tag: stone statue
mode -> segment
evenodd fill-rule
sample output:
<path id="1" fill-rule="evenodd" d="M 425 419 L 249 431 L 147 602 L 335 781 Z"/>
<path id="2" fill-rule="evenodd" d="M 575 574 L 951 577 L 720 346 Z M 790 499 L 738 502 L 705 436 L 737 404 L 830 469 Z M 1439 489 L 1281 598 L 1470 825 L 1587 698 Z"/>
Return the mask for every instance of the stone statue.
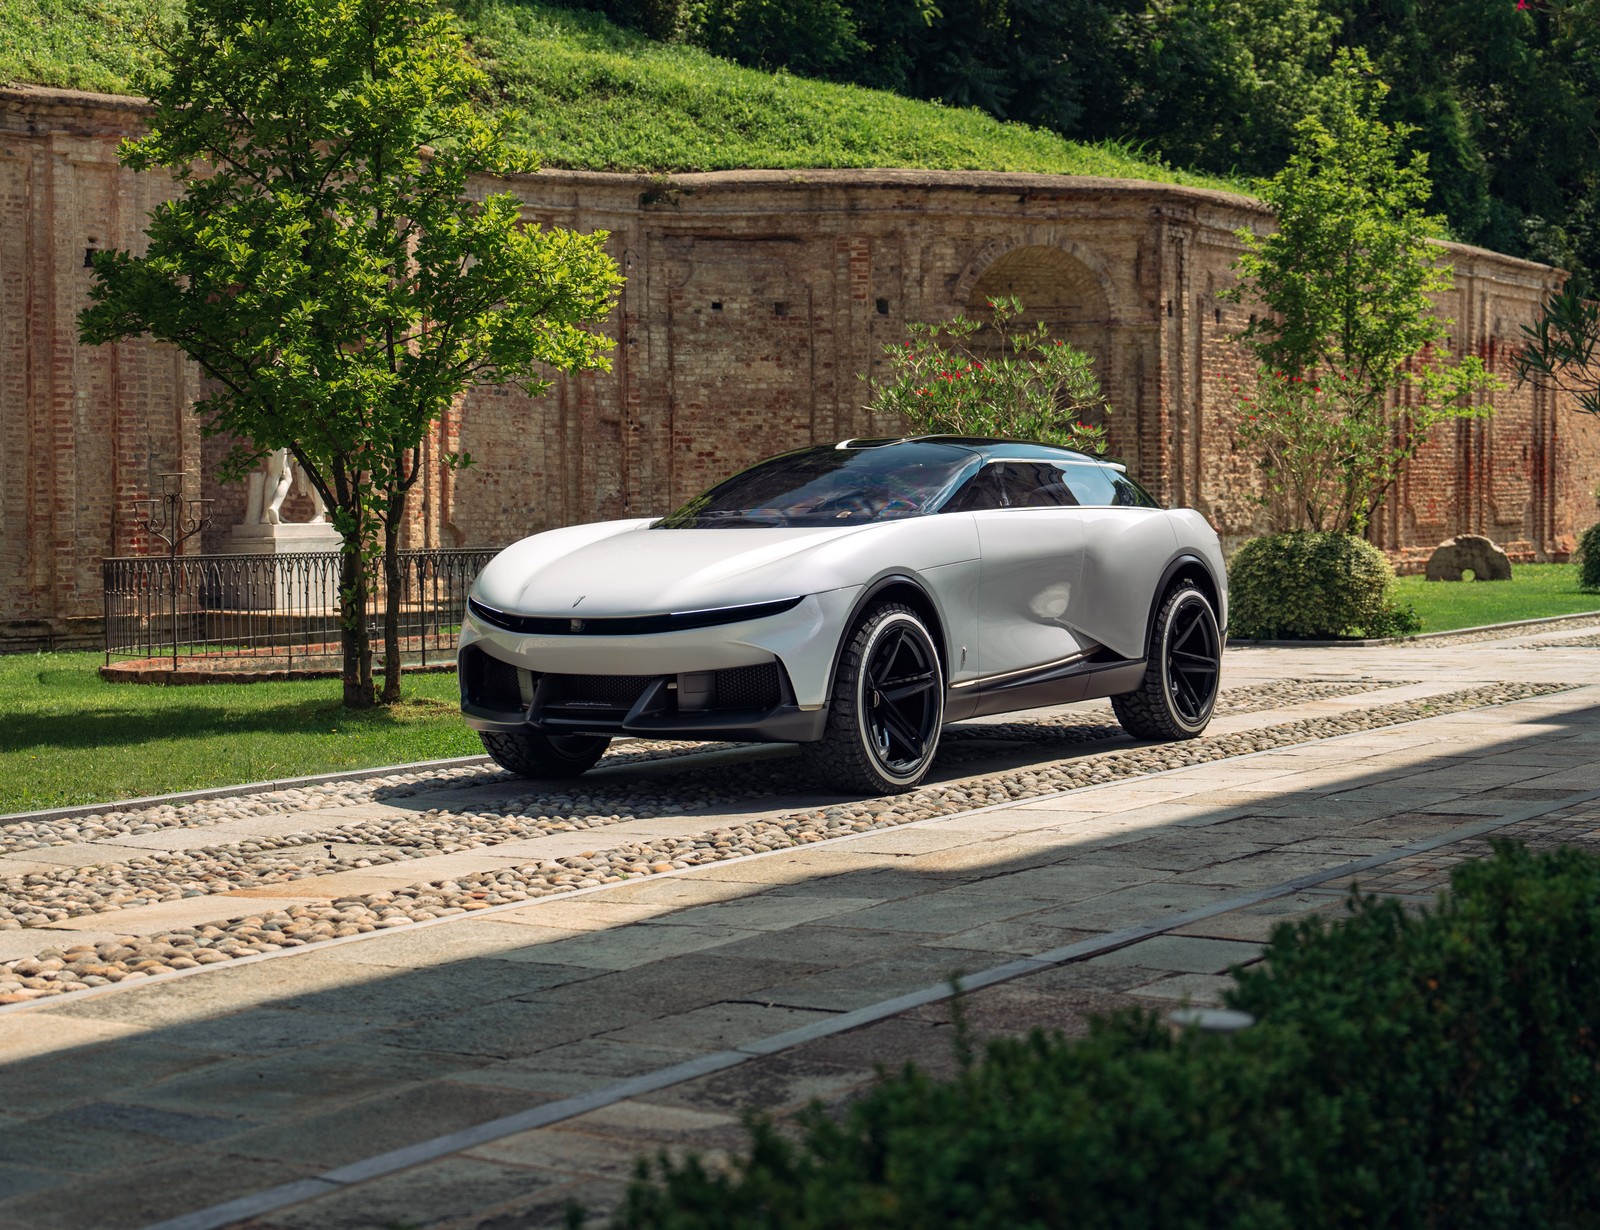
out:
<path id="1" fill-rule="evenodd" d="M 288 449 L 284 448 L 269 453 L 265 459 L 265 476 L 252 475 L 246 524 L 278 525 L 284 524 L 281 513 L 282 504 L 297 484 L 309 497 L 313 506 L 313 515 L 308 523 L 318 525 L 327 523 L 325 504 Z"/>

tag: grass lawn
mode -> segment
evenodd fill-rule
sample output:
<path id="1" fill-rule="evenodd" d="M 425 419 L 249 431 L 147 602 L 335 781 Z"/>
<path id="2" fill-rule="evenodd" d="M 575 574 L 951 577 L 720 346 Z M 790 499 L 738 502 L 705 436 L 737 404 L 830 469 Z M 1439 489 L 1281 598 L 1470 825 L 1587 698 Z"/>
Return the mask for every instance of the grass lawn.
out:
<path id="1" fill-rule="evenodd" d="M 339 680 L 169 687 L 105 682 L 95 672 L 104 659 L 99 653 L 0 655 L 0 814 L 326 772 L 480 753 L 481 744 L 459 717 L 456 676 L 452 673 L 407 675 L 406 700 L 400 707 L 355 716 L 341 709 Z"/>
<path id="2" fill-rule="evenodd" d="M 1398 606 L 1413 605 L 1422 619 L 1422 632 L 1431 632 L 1600 610 L 1600 594 L 1583 592 L 1578 587 L 1576 564 L 1515 564 L 1510 582 L 1428 582 L 1420 575 L 1399 577 L 1394 597 Z"/>

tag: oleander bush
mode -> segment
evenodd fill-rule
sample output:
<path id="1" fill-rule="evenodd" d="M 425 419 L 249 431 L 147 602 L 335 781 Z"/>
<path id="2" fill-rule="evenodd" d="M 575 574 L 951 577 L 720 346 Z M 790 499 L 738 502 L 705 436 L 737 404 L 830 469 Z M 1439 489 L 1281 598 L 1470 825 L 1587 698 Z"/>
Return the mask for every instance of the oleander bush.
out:
<path id="1" fill-rule="evenodd" d="M 642 1167 L 613 1225 L 639 1230 L 764 1228 L 806 1230 L 939 1226 L 991 1230 L 1064 1226 L 1165 1230 L 1383 1227 L 1470 1230 L 1592 1227 L 1600 1200 L 1600 1052 L 1600 857 L 1567 849 L 1539 856 L 1503 842 L 1492 858 L 1459 866 L 1439 907 L 1413 915 L 1394 902 L 1354 897 L 1348 919 L 1279 927 L 1263 964 L 1242 971 L 1229 1003 L 1258 1017 L 1255 1026 L 1233 1036 L 1172 1032 L 1154 1014 L 1126 1013 L 1096 1021 L 1086 1040 L 1042 1034 L 990 1043 L 978 1057 L 962 1034 L 956 1077 L 937 1081 L 908 1066 L 836 1114 L 814 1106 L 791 1131 L 756 1119 L 749 1151 L 725 1163 L 660 1158 Z"/>
<path id="2" fill-rule="evenodd" d="M 1396 606 L 1392 599 L 1395 576 L 1385 556 L 1374 545 L 1347 533 L 1293 531 L 1252 539 L 1239 548 L 1229 563 L 1229 632 L 1234 637 L 1272 639 L 1320 639 L 1351 635 L 1375 637 L 1402 635 L 1418 630 L 1419 622 L 1413 610 Z"/>
<path id="3" fill-rule="evenodd" d="M 1573 554 L 1573 561 L 1579 565 L 1579 586 L 1582 590 L 1592 592 L 1600 591 L 1600 522 L 1588 528 L 1581 536 L 1576 550 Z"/>

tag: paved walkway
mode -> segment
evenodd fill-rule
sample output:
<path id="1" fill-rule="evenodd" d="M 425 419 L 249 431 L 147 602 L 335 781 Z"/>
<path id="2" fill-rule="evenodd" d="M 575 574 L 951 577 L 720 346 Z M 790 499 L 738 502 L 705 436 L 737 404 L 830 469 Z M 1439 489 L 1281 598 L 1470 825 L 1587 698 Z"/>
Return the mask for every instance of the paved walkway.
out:
<path id="1" fill-rule="evenodd" d="M 940 787 L 964 809 L 863 832 L 805 830 L 798 848 L 748 852 L 526 903 L 512 902 L 0 1008 L 0 1225 L 26 1230 L 54 1227 L 533 1227 L 558 1225 L 570 1199 L 602 1211 L 617 1200 L 637 1154 L 659 1148 L 738 1148 L 740 1112 L 842 1098 L 907 1057 L 938 1071 L 951 1061 L 947 978 L 968 976 L 967 1015 L 981 1033 L 1081 1028 L 1086 1013 L 1126 1004 L 1210 1003 L 1279 921 L 1340 911 L 1350 883 L 1427 900 L 1459 858 L 1477 856 L 1499 832 L 1536 843 L 1600 843 L 1600 686 L 1594 625 L 1524 629 L 1509 637 L 1404 647 L 1230 651 L 1225 686 L 1236 701 L 1207 738 L 1219 759 L 1121 777 L 1117 758 L 1140 754 L 1129 740 L 1090 738 L 1071 746 L 1004 738 L 952 756 Z M 690 841 L 752 817 L 783 817 L 818 800 L 757 790 L 741 802 L 684 814 L 643 814 L 596 831 L 565 831 L 364 868 L 335 867 L 282 885 L 70 916 L 47 930 L 120 939 L 418 883 L 447 884 L 557 856 L 594 863 L 625 839 Z M 667 778 L 734 769 L 761 783 L 774 752 L 736 748 L 614 770 L 651 798 L 668 798 Z M 177 851 L 245 840 L 262 827 L 290 836 L 329 819 L 306 811 L 201 828 L 167 827 L 131 848 Z M 129 858 L 121 836 L 18 852 L 33 874 Z M 416 796 L 435 823 L 483 812 L 515 786 L 492 782 Z M 0 959 L 38 950 L 38 928 L 0 932 Z M 1063 793 L 1045 792 L 1058 769 L 1105 780 Z M 1490 706 L 1498 684 L 1528 698 Z"/>

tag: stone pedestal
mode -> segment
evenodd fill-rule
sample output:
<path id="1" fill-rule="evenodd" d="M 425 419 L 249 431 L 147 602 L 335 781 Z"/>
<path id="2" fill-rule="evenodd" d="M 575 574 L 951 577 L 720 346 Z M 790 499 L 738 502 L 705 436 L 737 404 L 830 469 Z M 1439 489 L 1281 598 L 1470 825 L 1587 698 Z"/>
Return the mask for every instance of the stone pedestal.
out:
<path id="1" fill-rule="evenodd" d="M 338 601 L 338 566 L 336 556 L 342 539 L 333 525 L 322 523 L 294 524 L 235 525 L 228 539 L 219 546 L 219 554 L 284 557 L 243 566 L 224 582 L 224 603 L 237 609 L 311 613 L 336 609 Z"/>

